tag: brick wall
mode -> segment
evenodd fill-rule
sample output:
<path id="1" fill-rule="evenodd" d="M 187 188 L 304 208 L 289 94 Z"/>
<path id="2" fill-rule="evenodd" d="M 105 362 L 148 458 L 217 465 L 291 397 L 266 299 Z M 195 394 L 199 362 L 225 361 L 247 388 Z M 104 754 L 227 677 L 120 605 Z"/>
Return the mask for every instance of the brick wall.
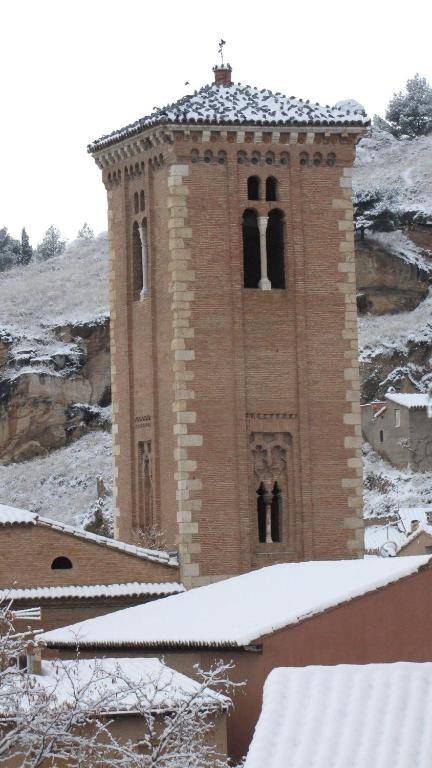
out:
<path id="1" fill-rule="evenodd" d="M 168 582 L 177 581 L 179 577 L 178 568 L 153 562 L 82 539 L 49 528 L 33 526 L 0 526 L 0 549 L 2 553 L 0 560 L 0 588 L 17 587 L 93 584 L 109 584 L 134 581 L 149 582 Z M 73 568 L 64 570 L 51 570 L 51 564 L 54 558 L 64 556 L 72 560 Z"/>

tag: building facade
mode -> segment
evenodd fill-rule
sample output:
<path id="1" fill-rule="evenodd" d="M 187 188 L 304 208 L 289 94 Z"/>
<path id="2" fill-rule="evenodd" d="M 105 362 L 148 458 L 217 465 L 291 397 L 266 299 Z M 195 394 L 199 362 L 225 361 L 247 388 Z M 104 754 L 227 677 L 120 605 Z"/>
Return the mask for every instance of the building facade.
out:
<path id="1" fill-rule="evenodd" d="M 427 393 L 404 393 L 388 392 L 383 401 L 375 401 L 361 406 L 363 435 L 375 451 L 392 464 L 399 468 L 409 467 L 416 472 L 432 471 L 432 419 L 428 417 L 428 409 L 429 397 Z"/>
<path id="2" fill-rule="evenodd" d="M 109 225 L 112 375 L 117 537 L 131 541 L 134 529 L 161 529 L 169 546 L 179 550 L 182 581 L 187 585 L 198 585 L 275 562 L 360 556 L 363 551 L 361 504 L 361 438 L 357 344 L 351 176 L 355 145 L 368 121 L 363 111 L 351 103 L 329 108 L 231 83 L 231 67 L 215 67 L 215 83 L 89 146 L 89 150 L 101 169 L 108 195 Z"/>

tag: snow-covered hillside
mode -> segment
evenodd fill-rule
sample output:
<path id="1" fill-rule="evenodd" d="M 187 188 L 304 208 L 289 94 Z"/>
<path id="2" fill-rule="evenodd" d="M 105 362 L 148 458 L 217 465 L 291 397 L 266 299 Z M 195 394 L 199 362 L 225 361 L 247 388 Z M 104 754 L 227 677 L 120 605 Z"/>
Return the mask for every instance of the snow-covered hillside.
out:
<path id="1" fill-rule="evenodd" d="M 50 328 L 71 323 L 83 323 L 108 314 L 107 253 L 107 236 L 105 232 L 93 240 L 78 240 L 71 243 L 63 254 L 44 261 L 34 261 L 27 266 L 19 267 L 0 273 L 0 328 L 6 329 L 13 337 L 41 340 L 48 340 Z"/>
<path id="2" fill-rule="evenodd" d="M 23 508 L 50 518 L 72 524 L 81 524 L 97 497 L 97 477 L 101 476 L 107 491 L 106 508 L 109 514 L 111 505 L 112 460 L 111 435 L 102 431 L 95 431 L 68 446 L 53 452 L 46 457 L 36 458 L 26 462 L 0 466 L 0 503 Z"/>
<path id="3" fill-rule="evenodd" d="M 417 215 L 417 220 L 432 222 L 432 135 L 411 139 L 395 139 L 390 133 L 373 130 L 370 136 L 362 140 L 357 148 L 357 156 L 354 171 L 353 184 L 355 201 L 362 201 L 365 205 L 365 220 L 372 218 L 387 209 L 398 215 L 410 214 Z"/>

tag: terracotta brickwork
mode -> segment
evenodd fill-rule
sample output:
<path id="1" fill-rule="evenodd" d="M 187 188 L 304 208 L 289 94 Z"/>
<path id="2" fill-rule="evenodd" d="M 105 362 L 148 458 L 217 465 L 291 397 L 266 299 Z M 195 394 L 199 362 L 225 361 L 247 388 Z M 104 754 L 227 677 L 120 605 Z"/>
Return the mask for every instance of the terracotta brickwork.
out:
<path id="1" fill-rule="evenodd" d="M 0 561 L 0 588 L 13 587 L 17 588 L 90 584 L 110 584 L 130 582 L 169 582 L 178 581 L 178 568 L 148 560 L 120 551 L 46 527 L 31 525 L 16 525 L 12 526 L 0 526 L 0 547 L 2 555 Z M 51 565 L 56 557 L 67 557 L 72 563 L 72 568 L 52 570 Z"/>
<path id="2" fill-rule="evenodd" d="M 169 547 L 179 549 L 182 581 L 187 585 L 204 583 L 278 561 L 362 556 L 360 421 L 351 186 L 351 168 L 361 128 L 296 128 L 196 126 L 148 127 L 140 136 L 94 152 L 108 190 L 110 240 L 113 383 L 117 536 L 131 541 L 133 528 L 155 525 L 164 531 Z M 274 208 L 283 214 L 285 288 L 270 290 L 244 288 L 242 219 L 245 209 L 253 209 L 258 217 L 267 217 Z M 257 502 L 259 471 L 263 471 L 263 485 L 276 482 L 281 492 L 279 529 L 274 541 L 260 541 Z M 139 296 L 134 288 L 137 254 L 132 230 L 144 220 L 147 230 L 148 292 Z M 261 180 L 260 200 L 248 200 L 248 179 L 252 174 Z M 277 180 L 277 200 L 266 202 L 263 191 L 269 175 Z M 144 190 L 145 209 L 136 213 L 136 198 Z M 143 449 L 150 457 L 143 465 Z"/>

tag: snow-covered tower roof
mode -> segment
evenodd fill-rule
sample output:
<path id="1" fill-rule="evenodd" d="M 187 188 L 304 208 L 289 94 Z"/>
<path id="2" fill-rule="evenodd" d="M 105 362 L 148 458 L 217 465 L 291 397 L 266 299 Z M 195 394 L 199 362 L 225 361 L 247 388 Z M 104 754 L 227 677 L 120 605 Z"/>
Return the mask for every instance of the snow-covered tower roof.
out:
<path id="1" fill-rule="evenodd" d="M 351 99 L 340 101 L 335 106 L 322 105 L 266 89 L 259 89 L 249 85 L 231 82 L 232 67 L 228 64 L 214 66 L 215 81 L 190 94 L 185 95 L 177 101 L 160 108 L 155 108 L 151 114 L 142 117 L 133 123 L 100 138 L 89 145 L 88 151 L 92 153 L 105 148 L 157 125 L 177 124 L 247 125 L 290 126 L 296 127 L 307 126 L 367 126 L 370 121 L 362 105 Z"/>

